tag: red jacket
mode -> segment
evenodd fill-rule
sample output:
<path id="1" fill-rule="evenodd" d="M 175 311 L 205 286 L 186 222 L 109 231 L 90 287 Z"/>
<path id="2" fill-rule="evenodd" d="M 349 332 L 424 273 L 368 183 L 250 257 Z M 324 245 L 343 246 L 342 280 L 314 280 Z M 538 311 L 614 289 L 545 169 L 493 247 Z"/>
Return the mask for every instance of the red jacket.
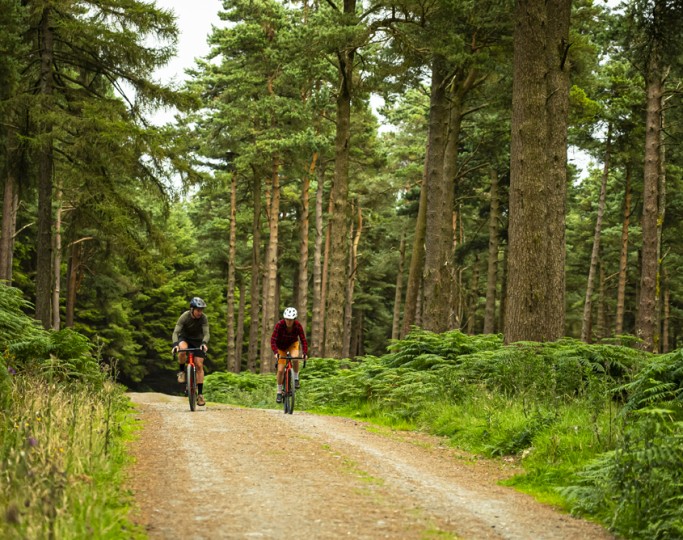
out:
<path id="1" fill-rule="evenodd" d="M 303 326 L 295 319 L 291 332 L 288 331 L 285 320 L 281 319 L 275 326 L 271 338 L 271 347 L 274 353 L 277 354 L 278 350 L 287 350 L 291 345 L 300 340 L 304 355 L 308 355 L 308 347 Z"/>

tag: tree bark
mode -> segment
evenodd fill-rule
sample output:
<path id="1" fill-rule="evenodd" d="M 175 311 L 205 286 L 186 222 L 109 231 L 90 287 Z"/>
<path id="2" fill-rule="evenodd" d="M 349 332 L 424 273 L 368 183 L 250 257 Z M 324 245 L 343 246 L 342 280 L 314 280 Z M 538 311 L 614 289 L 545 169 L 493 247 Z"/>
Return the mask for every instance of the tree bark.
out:
<path id="1" fill-rule="evenodd" d="M 492 167 L 490 173 L 491 183 L 489 195 L 490 197 L 489 232 L 487 271 L 486 303 L 483 334 L 491 334 L 495 332 L 495 314 L 497 279 L 498 255 L 498 221 L 500 216 L 498 190 L 498 175 L 496 170 Z"/>
<path id="2" fill-rule="evenodd" d="M 663 298 L 662 334 L 662 344 L 661 351 L 664 355 L 670 352 L 670 302 L 671 304 L 670 293 L 671 293 L 666 269 L 663 269 L 663 284 L 664 282 L 663 291 L 664 291 Z"/>
<path id="3" fill-rule="evenodd" d="M 517 0 L 515 9 L 513 97 L 511 140 L 511 164 L 508 284 L 505 321 L 505 341 L 553 341 L 563 336 L 565 316 L 565 239 L 567 135 L 569 80 L 569 66 L 567 61 L 571 0 Z"/>
<path id="4" fill-rule="evenodd" d="M 7 285 L 11 285 L 13 276 L 13 260 L 14 238 L 16 230 L 16 222 L 19 198 L 18 193 L 19 191 L 15 176 L 10 169 L 6 177 L 4 188 L 2 216 L 2 223 L 0 235 L 0 281 L 4 281 Z M 11 163 L 7 168 L 11 168 Z"/>
<path id="5" fill-rule="evenodd" d="M 237 359 L 235 337 L 235 319 L 234 306 L 235 284 L 236 244 L 236 207 L 237 173 L 231 174 L 230 193 L 230 207 L 228 269 L 226 300 L 227 319 L 226 323 L 227 327 L 227 359 L 226 370 L 237 373 L 240 371 Z"/>
<path id="6" fill-rule="evenodd" d="M 611 152 L 611 134 L 612 130 L 611 125 L 608 128 L 606 143 L 604 164 L 597 210 L 597 216 L 594 231 L 594 238 L 589 268 L 585 297 L 582 323 L 581 340 L 586 343 L 592 343 L 592 300 L 595 277 L 598 265 L 602 224 L 606 200 L 607 181 L 609 176 Z"/>
<path id="7" fill-rule="evenodd" d="M 235 344 L 235 350 L 236 360 L 235 364 L 236 368 L 236 372 L 240 372 L 242 368 L 243 342 L 244 340 L 244 325 L 246 302 L 246 297 L 245 282 L 243 277 L 241 274 L 239 287 L 240 295 L 238 310 L 238 317 Z"/>
<path id="8" fill-rule="evenodd" d="M 71 243 L 69 247 L 70 254 L 68 268 L 66 303 L 65 320 L 65 326 L 69 328 L 73 328 L 74 322 L 75 305 L 78 291 L 82 277 L 82 259 L 83 247 L 82 242 L 87 240 L 87 238 L 83 238 Z"/>
<path id="9" fill-rule="evenodd" d="M 256 372 L 256 361 L 258 356 L 259 324 L 260 305 L 259 298 L 261 267 L 261 232 L 260 228 L 261 208 L 261 180 L 255 173 L 253 181 L 253 205 L 254 211 L 252 225 L 252 253 L 251 272 L 250 295 L 250 317 L 249 340 L 247 358 L 247 368 L 251 373 Z"/>
<path id="10" fill-rule="evenodd" d="M 316 201 L 315 205 L 316 211 L 315 225 L 316 233 L 314 244 L 313 283 L 313 297 L 311 339 L 311 354 L 318 356 L 322 356 L 323 328 L 323 318 L 324 308 L 322 296 L 322 257 L 323 235 L 323 208 L 324 176 L 323 171 L 321 171 L 316 192 Z"/>
<path id="11" fill-rule="evenodd" d="M 665 121 L 664 98 L 662 101 L 661 118 L 660 127 L 661 125 L 659 152 L 659 173 L 658 196 L 657 237 L 656 241 L 658 266 L 657 267 L 656 297 L 655 311 L 657 318 L 655 327 L 654 346 L 655 351 L 662 349 L 661 337 L 662 327 L 660 317 L 661 313 L 662 291 L 662 273 L 663 269 L 662 246 L 662 234 L 666 208 L 666 158 L 665 153 L 666 147 L 662 139 L 662 135 L 665 131 Z"/>
<path id="12" fill-rule="evenodd" d="M 467 309 L 467 333 L 470 335 L 474 335 L 475 331 L 477 301 L 479 297 L 479 291 L 478 287 L 479 277 L 479 260 L 477 255 L 473 264 L 470 288 L 468 296 Z"/>
<path id="13" fill-rule="evenodd" d="M 352 223 L 350 234 L 353 239 L 349 246 L 348 276 L 347 281 L 344 316 L 344 339 L 342 351 L 342 358 L 347 358 L 351 355 L 350 350 L 353 313 L 353 301 L 355 282 L 355 277 L 357 273 L 357 253 L 362 231 L 362 211 L 359 205 L 357 217 L 358 221 L 355 231 Z"/>
<path id="14" fill-rule="evenodd" d="M 278 306 L 276 302 L 277 284 L 278 245 L 280 194 L 280 170 L 281 164 L 278 156 L 273 158 L 272 183 L 269 212 L 269 238 L 267 251 L 266 266 L 267 277 L 264 281 L 265 299 L 263 311 L 263 333 L 261 357 L 261 373 L 268 373 L 272 371 L 272 352 L 270 346 L 270 336 L 272 332 L 272 325 L 278 311 Z"/>
<path id="15" fill-rule="evenodd" d="M 53 63 L 54 57 L 54 36 L 51 21 L 51 7 L 45 7 L 42 12 L 42 16 L 40 24 L 40 43 L 41 53 L 40 76 L 40 92 L 46 103 L 40 123 L 40 131 L 44 138 L 39 150 L 38 179 L 38 236 L 36 246 L 36 290 L 35 309 L 36 317 L 46 329 L 50 328 L 52 322 L 51 318 L 52 268 L 52 233 L 53 167 L 52 126 L 49 117 L 54 85 Z"/>
<path id="16" fill-rule="evenodd" d="M 319 336 L 319 355 L 324 356 L 326 352 L 325 347 L 324 331 L 326 330 L 327 304 L 327 298 L 330 256 L 330 218 L 332 213 L 333 205 L 332 193 L 330 193 L 330 198 L 328 208 L 328 220 L 325 235 L 325 241 L 323 255 L 322 275 L 321 294 L 321 306 L 322 310 L 320 331 Z"/>
<path id="17" fill-rule="evenodd" d="M 309 202 L 310 180 L 315 171 L 318 156 L 318 152 L 314 152 L 308 172 L 303 179 L 301 200 L 302 208 L 300 219 L 300 237 L 299 260 L 298 291 L 297 305 L 298 313 L 298 319 L 303 328 L 307 328 L 308 279 L 309 229 Z"/>
<path id="18" fill-rule="evenodd" d="M 452 279 L 447 276 L 452 268 L 449 258 L 452 243 L 451 224 L 451 215 L 453 208 L 453 194 L 452 179 L 445 179 L 444 162 L 448 134 L 449 112 L 447 93 L 445 87 L 446 67 L 445 60 L 438 56 L 433 59 L 429 120 L 429 146 L 427 172 L 425 255 L 423 278 L 424 295 L 423 300 L 423 324 L 425 329 L 435 332 L 447 331 L 449 317 Z"/>
<path id="19" fill-rule="evenodd" d="M 420 294 L 422 283 L 422 275 L 424 270 L 425 250 L 426 219 L 427 197 L 427 166 L 429 151 L 429 144 L 427 144 L 423 177 L 421 186 L 418 213 L 416 220 L 410 264 L 408 280 L 406 286 L 406 296 L 403 317 L 403 321 L 400 338 L 404 338 L 410 331 L 412 326 L 416 324 L 417 318 L 418 295 Z"/>
<path id="20" fill-rule="evenodd" d="M 340 62 L 339 91 L 336 102 L 336 126 L 334 179 L 331 195 L 333 209 L 330 218 L 330 259 L 325 328 L 325 355 L 332 357 L 341 357 L 343 344 L 344 319 L 343 315 L 346 284 L 346 267 L 348 232 L 348 196 L 351 104 L 354 50 L 347 50 L 339 55 Z M 355 0 L 345 0 L 345 14 L 347 5 L 355 5 Z"/>
<path id="21" fill-rule="evenodd" d="M 53 278 L 52 303 L 52 329 L 58 331 L 60 328 L 60 309 L 61 277 L 62 249 L 62 194 L 61 187 L 57 187 L 56 193 L 55 228 L 53 239 L 54 245 L 52 266 L 54 275 Z"/>
<path id="22" fill-rule="evenodd" d="M 399 339 L 400 333 L 400 320 L 401 308 L 402 292 L 403 272 L 405 261 L 405 242 L 406 244 L 405 229 L 401 232 L 401 237 L 399 249 L 399 263 L 398 265 L 395 292 L 391 339 L 395 340 Z"/>
<path id="23" fill-rule="evenodd" d="M 648 63 L 646 78 L 647 95 L 645 148 L 643 196 L 643 211 L 641 220 L 642 236 L 642 261 L 640 281 L 640 299 L 638 305 L 635 333 L 641 340 L 640 348 L 654 352 L 657 315 L 656 310 L 657 303 L 658 241 L 659 191 L 661 169 L 660 160 L 662 102 L 664 86 L 664 72 L 656 45 Z"/>
<path id="24" fill-rule="evenodd" d="M 597 325 L 596 338 L 601 341 L 606 335 L 607 324 L 606 323 L 606 297 L 605 299 L 606 281 L 604 263 L 600 260 L 599 267 L 599 289 L 598 298 L 597 321 Z"/>
<path id="25" fill-rule="evenodd" d="M 631 163 L 627 161 L 625 175 L 624 200 L 620 255 L 616 313 L 615 332 L 617 336 L 623 334 L 623 327 L 625 307 L 625 295 L 627 276 L 628 248 L 629 227 L 631 211 Z"/>

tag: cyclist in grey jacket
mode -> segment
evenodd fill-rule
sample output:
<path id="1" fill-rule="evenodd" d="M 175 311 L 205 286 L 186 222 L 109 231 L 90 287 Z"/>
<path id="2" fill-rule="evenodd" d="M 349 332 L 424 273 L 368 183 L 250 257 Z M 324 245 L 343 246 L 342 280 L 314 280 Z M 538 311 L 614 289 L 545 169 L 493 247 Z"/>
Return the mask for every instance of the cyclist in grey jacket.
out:
<path id="1" fill-rule="evenodd" d="M 182 384 L 185 382 L 184 366 L 186 362 L 186 354 L 183 350 L 189 348 L 197 348 L 202 350 L 195 352 L 195 360 L 197 377 L 198 395 L 197 404 L 201 406 L 205 405 L 203 394 L 204 371 L 203 366 L 205 353 L 208 349 L 207 345 L 210 338 L 208 318 L 202 311 L 208 306 L 200 297 L 194 297 L 190 303 L 190 309 L 182 314 L 177 321 L 172 337 L 173 345 L 172 353 L 178 352 L 179 371 L 178 376 L 178 382 Z"/>

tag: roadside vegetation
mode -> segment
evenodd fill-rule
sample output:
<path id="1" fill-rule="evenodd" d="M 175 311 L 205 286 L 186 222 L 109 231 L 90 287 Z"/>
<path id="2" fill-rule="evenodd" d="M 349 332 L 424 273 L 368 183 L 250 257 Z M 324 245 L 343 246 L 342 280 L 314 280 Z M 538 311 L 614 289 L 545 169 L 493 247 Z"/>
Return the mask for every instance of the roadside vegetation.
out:
<path id="1" fill-rule="evenodd" d="M 357 363 L 312 358 L 301 373 L 302 389 L 297 395 L 296 409 L 359 417 L 401 429 L 420 429 L 449 438 L 453 445 L 485 457 L 515 459 L 523 466 L 525 472 L 507 483 L 572 512 L 601 521 L 614 532 L 628 538 L 683 538 L 683 352 L 655 356 L 622 344 L 587 345 L 572 339 L 543 344 L 530 342 L 504 346 L 501 337 L 494 335 L 468 336 L 458 331 L 437 334 L 415 329 L 403 340 L 393 342 L 389 353 L 381 357 L 365 356 Z M 274 407 L 275 379 L 251 374 L 213 373 L 206 378 L 205 393 L 210 400 L 260 407 Z"/>
<path id="2" fill-rule="evenodd" d="M 134 427 L 129 403 L 123 387 L 113 382 L 109 367 L 99 363 L 87 338 L 72 331 L 48 332 L 40 328 L 34 320 L 21 313 L 28 308 L 19 290 L 1 286 L 0 291 L 0 508 L 0 538 L 11 539 L 40 538 L 75 539 L 90 538 L 138 538 L 143 536 L 127 518 L 131 501 L 123 488 L 125 466 L 127 462 L 126 443 Z"/>

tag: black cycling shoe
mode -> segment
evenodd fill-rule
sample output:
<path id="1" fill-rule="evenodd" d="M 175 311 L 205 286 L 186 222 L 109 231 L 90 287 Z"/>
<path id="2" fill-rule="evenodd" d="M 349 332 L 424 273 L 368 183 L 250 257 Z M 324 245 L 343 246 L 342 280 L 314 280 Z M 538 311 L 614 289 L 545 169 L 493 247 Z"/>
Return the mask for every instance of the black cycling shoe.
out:
<path id="1" fill-rule="evenodd" d="M 283 399 L 283 397 L 282 393 L 277 393 L 276 400 L 277 403 L 282 403 Z"/>
<path id="2" fill-rule="evenodd" d="M 294 387 L 296 390 L 300 389 L 300 383 L 299 379 L 296 379 L 295 382 Z"/>

